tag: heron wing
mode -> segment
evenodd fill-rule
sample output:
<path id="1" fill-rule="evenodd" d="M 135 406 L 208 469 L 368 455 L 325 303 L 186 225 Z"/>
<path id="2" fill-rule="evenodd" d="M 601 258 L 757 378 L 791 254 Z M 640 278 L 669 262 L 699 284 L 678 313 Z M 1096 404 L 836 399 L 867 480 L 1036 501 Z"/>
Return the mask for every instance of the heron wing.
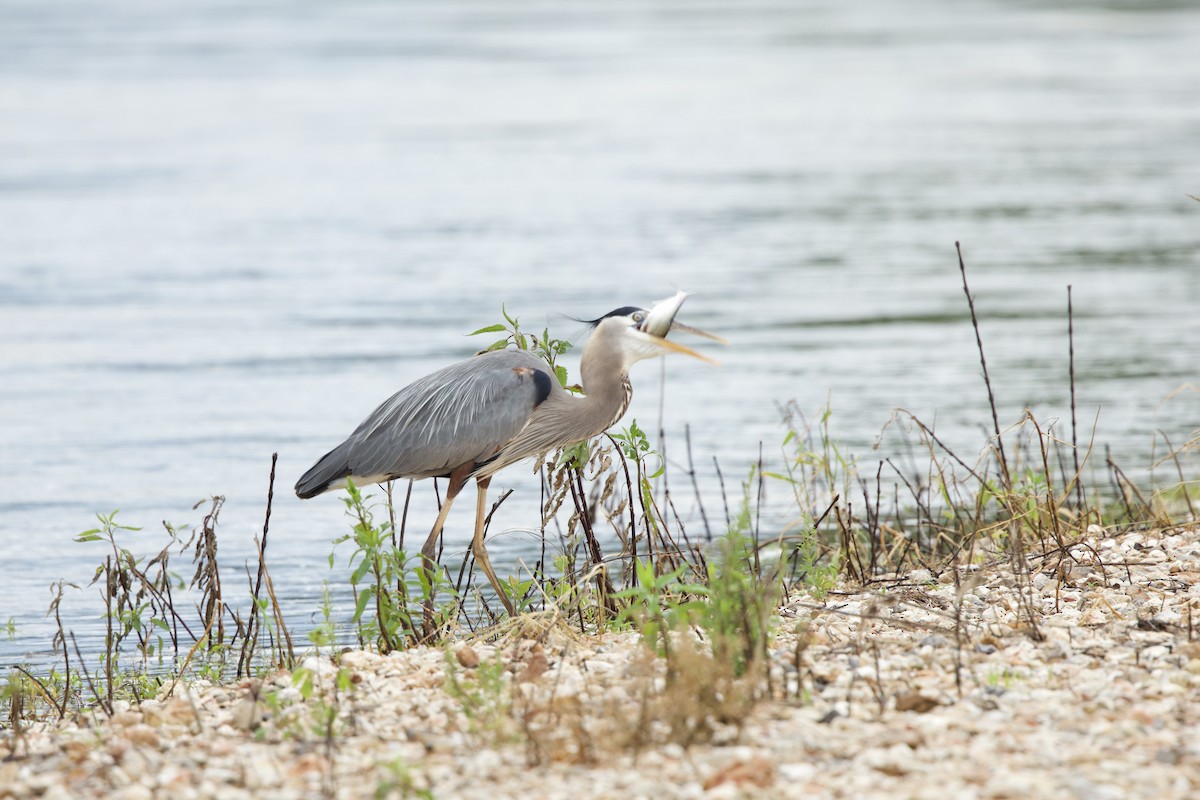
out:
<path id="1" fill-rule="evenodd" d="M 436 371 L 400 390 L 369 415 L 347 441 L 347 464 L 352 477 L 376 479 L 443 475 L 464 463 L 485 461 L 525 428 L 535 409 L 558 384 L 551 371 L 539 358 L 525 351 L 504 350 L 482 354 Z"/>

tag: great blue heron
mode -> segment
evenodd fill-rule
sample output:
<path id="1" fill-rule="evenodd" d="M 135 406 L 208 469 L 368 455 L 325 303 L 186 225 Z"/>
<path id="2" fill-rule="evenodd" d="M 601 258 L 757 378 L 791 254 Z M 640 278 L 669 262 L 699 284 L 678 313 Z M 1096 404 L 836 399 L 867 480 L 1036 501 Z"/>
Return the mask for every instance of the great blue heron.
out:
<path id="1" fill-rule="evenodd" d="M 507 349 L 482 353 L 437 371 L 400 390 L 371 413 L 344 442 L 319 459 L 296 483 L 295 494 L 304 499 L 344 486 L 347 479 L 359 484 L 434 477 L 450 478 L 446 497 L 422 551 L 425 567 L 433 569 L 437 540 L 452 504 L 470 477 L 477 479 L 477 503 L 472 551 L 510 615 L 515 611 L 492 567 L 483 541 L 487 489 L 493 475 L 511 464 L 581 442 L 606 430 L 620 419 L 632 398 L 628 370 L 637 361 L 675 352 L 710 361 L 698 352 L 665 338 L 669 330 L 682 330 L 723 342 L 721 338 L 673 320 L 686 295 L 680 292 L 649 310 L 624 306 L 588 323 L 594 328 L 581 357 L 580 370 L 584 395 L 575 395 L 563 388 L 547 363 L 527 350 Z"/>

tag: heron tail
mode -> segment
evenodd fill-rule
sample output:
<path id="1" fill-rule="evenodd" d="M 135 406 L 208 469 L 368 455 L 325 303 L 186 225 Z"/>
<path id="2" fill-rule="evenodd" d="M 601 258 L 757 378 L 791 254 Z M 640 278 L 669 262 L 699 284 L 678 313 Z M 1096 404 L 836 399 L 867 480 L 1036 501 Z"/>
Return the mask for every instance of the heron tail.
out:
<path id="1" fill-rule="evenodd" d="M 351 475 L 352 471 L 348 463 L 348 450 L 347 443 L 343 443 L 323 456 L 300 478 L 295 487 L 295 492 L 299 498 L 306 499 L 316 496 L 332 488 L 332 484 Z"/>

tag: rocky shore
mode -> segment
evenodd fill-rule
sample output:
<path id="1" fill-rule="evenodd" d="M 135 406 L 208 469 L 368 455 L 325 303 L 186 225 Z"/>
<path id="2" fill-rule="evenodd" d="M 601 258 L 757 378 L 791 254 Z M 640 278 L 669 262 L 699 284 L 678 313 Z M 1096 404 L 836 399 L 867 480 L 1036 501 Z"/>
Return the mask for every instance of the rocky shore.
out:
<path id="1" fill-rule="evenodd" d="M 382 656 L 362 650 L 309 656 L 298 672 L 223 687 L 200 682 L 165 687 L 157 699 L 22 731 L 0 739 L 0 798 L 306 798 L 310 797 L 561 798 L 1113 798 L 1184 798 L 1200 796 L 1200 640 L 1191 619 L 1200 606 L 1200 532 L 1188 528 L 1110 536 L 1098 529 L 1068 553 L 1035 554 L 1020 575 L 1002 561 L 934 576 L 923 570 L 860 590 L 791 600 L 782 606 L 767 681 L 725 677 L 705 684 L 701 652 L 673 683 L 695 688 L 693 695 L 670 693 L 661 659 L 652 658 L 634 632 L 588 637 L 548 614 L 526 617 L 485 638 Z"/>

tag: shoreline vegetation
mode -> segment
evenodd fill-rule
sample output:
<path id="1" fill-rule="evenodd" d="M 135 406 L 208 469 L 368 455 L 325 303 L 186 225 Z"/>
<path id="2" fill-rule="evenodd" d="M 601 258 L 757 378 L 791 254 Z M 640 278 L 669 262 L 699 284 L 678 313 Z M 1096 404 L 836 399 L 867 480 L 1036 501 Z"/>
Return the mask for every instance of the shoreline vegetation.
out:
<path id="1" fill-rule="evenodd" d="M 344 563 L 356 605 L 349 621 L 337 618 L 329 592 L 309 631 L 289 630 L 268 566 L 275 457 L 256 559 L 241 576 L 223 573 L 216 556 L 221 497 L 209 499 L 202 523 L 190 532 L 166 526 L 167 543 L 156 556 L 141 559 L 126 547 L 132 529 L 110 513 L 78 540 L 106 542 L 109 553 L 93 577 L 106 608 L 103 654 L 83 654 L 59 614 L 68 580 L 60 579 L 47 616 L 56 623 L 54 666 L 12 665 L 0 685 L 0 797 L 514 797 L 518 796 L 813 797 L 1186 797 L 1200 791 L 1200 714 L 1192 701 L 1200 685 L 1200 643 L 1192 616 L 1200 607 L 1200 529 L 1196 521 L 1196 435 L 1155 462 L 1162 486 L 1135 482 L 1078 427 L 1075 404 L 1073 311 L 1067 290 L 1065 359 L 1072 400 L 1069 432 L 1040 422 L 1031 411 L 1002 428 L 961 250 L 959 265 L 991 411 L 984 454 L 971 462 L 947 448 L 931 427 L 904 411 L 893 415 L 913 443 L 904 466 L 885 458 L 868 474 L 835 441 L 828 406 L 808 421 L 793 402 L 785 409 L 784 466 L 721 478 L 720 508 L 704 507 L 688 440 L 683 483 L 694 491 L 695 514 L 676 509 L 680 480 L 636 423 L 552 456 L 542 468 L 544 552 L 535 567 L 507 580 L 519 614 L 509 619 L 474 581 L 471 561 L 429 575 L 406 535 L 411 484 L 346 492 L 349 528 L 328 558 Z M 525 331 L 504 311 L 504 322 L 475 332 L 505 334 L 491 346 L 535 350 L 569 383 L 557 359 L 569 344 Z M 787 490 L 790 521 L 767 530 L 760 515 L 765 488 Z M 189 581 L 177 576 L 172 558 L 189 558 Z"/>

